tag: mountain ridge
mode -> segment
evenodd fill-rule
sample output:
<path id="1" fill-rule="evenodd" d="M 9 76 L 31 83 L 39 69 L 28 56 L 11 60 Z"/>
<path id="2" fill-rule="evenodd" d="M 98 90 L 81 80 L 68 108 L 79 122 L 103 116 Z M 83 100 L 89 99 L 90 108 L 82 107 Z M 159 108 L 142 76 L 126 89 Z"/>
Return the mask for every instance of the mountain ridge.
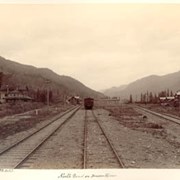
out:
<path id="1" fill-rule="evenodd" d="M 1 56 L 0 57 L 0 72 L 4 72 L 2 73 L 8 76 L 8 77 L 3 79 L 2 85 L 6 86 L 7 84 L 10 86 L 15 87 L 19 86 L 23 87 L 27 86 L 31 89 L 33 90 L 42 89 L 47 89 L 47 86 L 51 87 L 51 88 L 55 93 L 55 91 L 59 91 L 62 96 L 66 96 L 77 95 L 84 97 L 89 96 L 95 97 L 104 96 L 101 93 L 91 89 L 79 81 L 69 76 L 61 75 L 58 74 L 52 70 L 48 68 L 38 68 L 34 66 L 30 65 L 23 64 L 6 59 Z M 50 84 L 48 86 L 47 81 L 48 80 Z"/>
<path id="2" fill-rule="evenodd" d="M 128 84 L 124 89 L 120 88 L 118 88 L 116 89 L 116 93 L 113 92 L 111 88 L 105 91 L 104 94 L 107 95 L 115 96 L 119 96 L 123 98 L 129 98 L 130 94 L 135 97 L 133 98 L 139 98 L 142 92 L 143 93 L 150 92 L 154 93 L 158 93 L 160 92 L 168 89 L 173 91 L 174 93 L 180 89 L 180 71 L 178 71 L 176 72 L 163 75 L 150 75 L 136 80 Z M 119 87 L 121 87 L 120 85 Z"/>

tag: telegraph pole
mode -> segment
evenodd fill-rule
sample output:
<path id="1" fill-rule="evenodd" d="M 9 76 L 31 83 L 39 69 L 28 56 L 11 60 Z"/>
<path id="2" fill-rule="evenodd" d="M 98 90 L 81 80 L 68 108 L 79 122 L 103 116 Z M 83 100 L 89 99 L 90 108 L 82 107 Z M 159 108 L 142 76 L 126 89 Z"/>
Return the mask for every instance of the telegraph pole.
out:
<path id="1" fill-rule="evenodd" d="M 49 86 L 48 86 L 51 82 L 51 81 L 47 79 L 46 81 L 47 87 L 47 105 L 49 108 Z"/>

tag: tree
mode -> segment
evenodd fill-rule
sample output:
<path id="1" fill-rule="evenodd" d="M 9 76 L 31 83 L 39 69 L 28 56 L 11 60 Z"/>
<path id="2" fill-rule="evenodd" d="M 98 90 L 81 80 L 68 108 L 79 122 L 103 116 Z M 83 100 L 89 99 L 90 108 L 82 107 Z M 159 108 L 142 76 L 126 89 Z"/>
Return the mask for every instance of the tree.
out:
<path id="1" fill-rule="evenodd" d="M 152 103 L 153 101 L 153 95 L 151 91 L 149 94 L 149 103 Z"/>
<path id="2" fill-rule="evenodd" d="M 36 94 L 36 101 L 40 101 L 40 91 L 41 90 L 37 89 Z"/>
<path id="3" fill-rule="evenodd" d="M 53 98 L 53 93 L 51 89 L 49 92 L 49 98 L 50 102 L 51 102 Z"/>
<path id="4" fill-rule="evenodd" d="M 29 91 L 29 88 L 26 84 L 26 91 Z"/>
<path id="5" fill-rule="evenodd" d="M 148 104 L 149 100 L 149 92 L 147 90 L 146 97 L 146 101 Z"/>
<path id="6" fill-rule="evenodd" d="M 156 103 L 158 102 L 158 98 L 155 92 L 153 99 L 153 103 L 157 104 Z"/>
<path id="7" fill-rule="evenodd" d="M 43 90 L 40 92 L 40 101 L 44 103 L 46 103 L 47 99 L 47 91 Z"/>
<path id="8" fill-rule="evenodd" d="M 174 96 L 172 91 L 171 89 L 170 94 L 171 97 Z"/>
<path id="9" fill-rule="evenodd" d="M 162 91 L 159 93 L 159 97 L 166 97 L 166 91 Z"/>
<path id="10" fill-rule="evenodd" d="M 143 103 L 144 102 L 143 98 L 143 94 L 141 92 L 140 102 Z"/>
<path id="11" fill-rule="evenodd" d="M 3 72 L 0 72 L 0 88 L 1 88 L 3 81 L 3 76 L 4 76 Z"/>
<path id="12" fill-rule="evenodd" d="M 132 94 L 130 94 L 129 104 L 130 103 L 134 102 L 133 101 Z"/>

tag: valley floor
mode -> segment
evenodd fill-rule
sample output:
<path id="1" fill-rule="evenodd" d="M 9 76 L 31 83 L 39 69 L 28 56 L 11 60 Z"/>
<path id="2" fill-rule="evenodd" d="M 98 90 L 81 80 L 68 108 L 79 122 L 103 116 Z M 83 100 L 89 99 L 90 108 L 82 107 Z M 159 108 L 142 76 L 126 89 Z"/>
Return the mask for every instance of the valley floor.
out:
<path id="1" fill-rule="evenodd" d="M 115 148 L 118 154 L 121 158 L 126 168 L 180 168 L 180 126 L 156 116 L 148 114 L 134 106 L 124 105 L 114 107 L 110 106 L 104 109 L 96 108 L 93 111 L 104 128 Z M 84 118 L 85 112 L 83 106 L 78 112 L 75 118 L 68 122 L 63 129 L 58 131 L 35 153 L 28 168 L 35 168 L 39 169 L 44 168 L 50 169 L 55 168 L 80 168 L 83 145 Z M 59 106 L 57 107 L 51 107 L 47 109 L 45 108 L 38 111 L 38 115 L 35 110 L 28 114 L 12 116 L 0 119 L 0 139 L 1 149 L 13 143 L 22 137 L 40 127 L 60 112 L 62 112 L 69 108 L 69 106 Z M 93 126 L 94 121 L 91 119 L 91 128 L 88 132 L 89 142 L 95 146 L 98 140 L 102 140 L 100 134 L 98 138 L 96 135 L 97 127 Z M 102 164 L 98 162 L 98 164 L 91 166 L 98 168 L 111 168 L 111 161 L 105 153 L 103 149 L 104 144 L 101 144 L 104 157 L 103 159 L 107 159 L 107 163 Z M 94 153 L 91 150 L 90 155 L 97 160 L 101 155 L 101 153 Z"/>

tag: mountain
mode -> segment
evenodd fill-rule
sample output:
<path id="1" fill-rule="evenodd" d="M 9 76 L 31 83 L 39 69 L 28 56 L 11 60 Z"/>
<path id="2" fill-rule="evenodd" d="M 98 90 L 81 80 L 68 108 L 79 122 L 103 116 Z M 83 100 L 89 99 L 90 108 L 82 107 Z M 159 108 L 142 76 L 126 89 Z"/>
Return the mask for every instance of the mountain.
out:
<path id="1" fill-rule="evenodd" d="M 37 68 L 33 66 L 27 65 L 25 65 L 0 57 L 0 70 L 3 74 L 2 83 L 1 82 L 2 87 L 6 87 L 8 84 L 9 88 L 24 88 L 26 88 L 25 87 L 29 89 L 33 92 L 49 88 L 54 92 L 54 95 L 58 95 L 60 97 L 64 98 L 64 96 L 78 95 L 82 97 L 88 97 L 86 96 L 97 97 L 101 97 L 104 95 L 85 86 L 85 85 L 71 77 L 57 74 L 51 70 L 47 68 Z"/>
<path id="2" fill-rule="evenodd" d="M 161 76 L 153 75 L 142 78 L 135 81 L 129 84 L 123 88 L 121 88 L 125 86 L 120 86 L 118 89 L 117 87 L 114 91 L 114 88 L 107 91 L 109 93 L 107 94 L 105 90 L 104 94 L 106 95 L 111 94 L 111 96 L 119 96 L 123 98 L 129 98 L 130 94 L 132 94 L 133 98 L 140 98 L 141 93 L 151 92 L 154 93 L 158 93 L 165 90 L 169 89 L 171 91 L 175 93 L 176 91 L 180 90 L 180 71 L 177 72 Z"/>
<path id="3" fill-rule="evenodd" d="M 128 86 L 126 85 L 122 85 L 118 87 L 114 87 L 104 90 L 100 91 L 107 96 L 113 97 L 114 96 L 119 96 L 119 92 L 123 90 Z"/>

